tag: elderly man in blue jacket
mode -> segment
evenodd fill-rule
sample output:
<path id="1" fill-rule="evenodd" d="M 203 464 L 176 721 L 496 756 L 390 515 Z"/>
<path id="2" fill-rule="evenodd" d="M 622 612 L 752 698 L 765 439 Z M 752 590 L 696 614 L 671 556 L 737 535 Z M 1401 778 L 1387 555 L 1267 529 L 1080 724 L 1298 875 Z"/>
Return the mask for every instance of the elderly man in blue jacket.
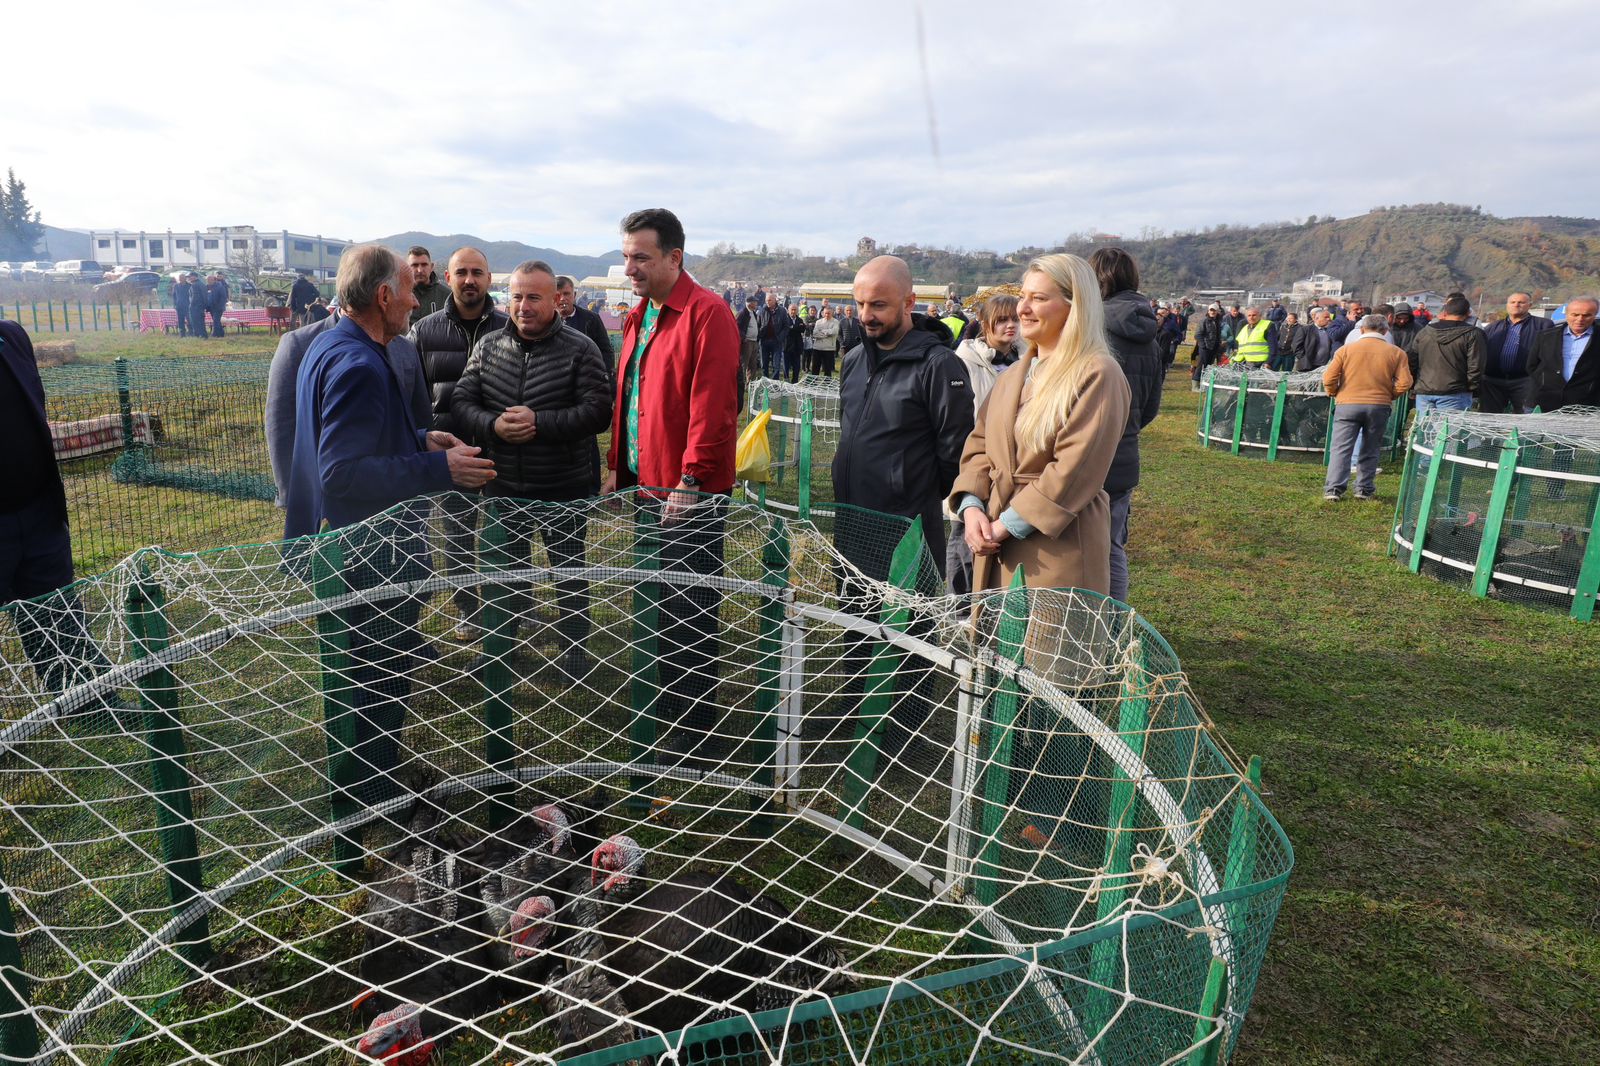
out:
<path id="1" fill-rule="evenodd" d="M 431 430 L 419 418 L 389 361 L 385 346 L 406 331 L 416 302 L 409 266 L 386 247 L 365 244 L 348 250 L 341 260 L 336 284 L 344 318 L 314 338 L 298 370 L 295 388 L 295 438 L 285 500 L 287 538 L 316 533 L 324 521 L 337 530 L 395 508 L 371 528 L 342 537 L 346 563 L 343 579 L 352 590 L 423 578 L 432 570 L 425 526 L 432 503 L 397 508 L 405 500 L 453 487 L 478 489 L 494 476 L 492 462 L 448 432 Z M 410 597 L 357 605 L 340 612 L 348 630 L 350 666 L 342 701 L 354 719 L 353 772 L 337 774 L 335 783 L 349 799 L 372 804 L 400 791 L 391 776 L 398 765 L 398 740 L 420 642 L 417 629 L 420 600 Z M 342 723 L 328 722 L 329 731 L 342 731 Z"/>

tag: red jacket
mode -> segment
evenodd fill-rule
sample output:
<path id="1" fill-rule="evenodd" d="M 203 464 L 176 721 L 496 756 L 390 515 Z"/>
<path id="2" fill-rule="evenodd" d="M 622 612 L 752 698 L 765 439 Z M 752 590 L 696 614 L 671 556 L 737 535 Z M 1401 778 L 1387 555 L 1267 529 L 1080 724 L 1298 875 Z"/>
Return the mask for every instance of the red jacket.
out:
<path id="1" fill-rule="evenodd" d="M 732 313 L 720 297 L 700 285 L 685 270 L 664 303 L 654 335 L 647 348 L 640 392 L 639 485 L 673 489 L 687 472 L 698 479 L 701 493 L 728 493 L 734 480 L 738 408 L 737 380 L 740 357 L 739 337 Z M 626 390 L 646 304 L 642 299 L 623 321 L 623 338 L 616 377 L 617 389 L 607 466 L 614 471 L 626 465 L 626 454 L 618 456 L 627 421 Z"/>

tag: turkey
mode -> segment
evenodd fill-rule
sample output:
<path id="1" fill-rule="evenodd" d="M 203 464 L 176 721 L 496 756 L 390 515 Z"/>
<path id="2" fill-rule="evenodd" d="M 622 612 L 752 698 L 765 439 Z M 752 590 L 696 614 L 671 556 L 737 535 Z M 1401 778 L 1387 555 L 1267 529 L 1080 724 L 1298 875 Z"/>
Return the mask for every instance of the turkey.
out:
<path id="1" fill-rule="evenodd" d="M 590 892 L 578 898 L 565 953 L 570 959 L 599 964 L 610 977 L 634 1022 L 667 1032 L 725 1015 L 724 1007 L 750 1013 L 785 1007 L 808 994 L 838 995 L 856 989 L 838 949 L 793 922 L 786 908 L 767 897 L 755 895 L 730 876 L 683 869 L 652 883 L 645 872 L 645 853 L 631 837 L 618 834 L 597 848 L 591 861 Z"/>
<path id="2" fill-rule="evenodd" d="M 438 807 L 422 803 L 408 827 L 407 837 L 386 860 L 396 868 L 391 876 L 369 886 L 367 899 L 358 918 L 366 930 L 358 974 L 368 988 L 353 1005 L 372 1024 L 362 1042 L 381 1043 L 416 1026 L 430 1048 L 449 1034 L 457 1019 L 471 1019 L 498 1008 L 503 990 L 488 938 L 479 925 L 483 905 L 472 885 L 462 885 L 457 849 L 465 842 L 454 832 L 434 832 Z M 427 1055 L 406 1062 L 425 1062 Z"/>

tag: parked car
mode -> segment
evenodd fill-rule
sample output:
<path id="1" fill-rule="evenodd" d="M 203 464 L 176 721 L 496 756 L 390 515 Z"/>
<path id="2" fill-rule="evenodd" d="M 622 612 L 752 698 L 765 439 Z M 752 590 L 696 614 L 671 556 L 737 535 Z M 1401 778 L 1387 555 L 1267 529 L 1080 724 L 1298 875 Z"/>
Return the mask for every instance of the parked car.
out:
<path id="1" fill-rule="evenodd" d="M 155 292 L 160 283 L 160 275 L 153 271 L 134 271 L 124 274 L 108 275 L 105 281 L 95 286 L 94 292 L 99 295 L 116 288 L 146 292 Z"/>
<path id="2" fill-rule="evenodd" d="M 46 280 L 55 266 L 54 262 L 44 261 L 28 261 L 20 264 L 21 280 Z"/>
<path id="3" fill-rule="evenodd" d="M 22 263 L 19 262 L 15 263 L 4 261 L 0 261 L 0 279 L 18 281 L 22 280 Z"/>
<path id="4" fill-rule="evenodd" d="M 104 279 L 105 271 L 101 265 L 92 260 L 64 260 L 57 262 L 48 273 L 50 279 L 86 283 L 98 283 Z"/>

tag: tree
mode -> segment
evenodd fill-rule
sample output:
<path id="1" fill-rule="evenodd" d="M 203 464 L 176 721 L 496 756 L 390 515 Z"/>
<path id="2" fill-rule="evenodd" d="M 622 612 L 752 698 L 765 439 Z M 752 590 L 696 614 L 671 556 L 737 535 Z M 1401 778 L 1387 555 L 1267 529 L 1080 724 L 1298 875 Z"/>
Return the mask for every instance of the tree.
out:
<path id="1" fill-rule="evenodd" d="M 258 291 L 262 288 L 261 279 L 262 273 L 277 270 L 279 265 L 276 259 L 272 254 L 261 249 L 258 242 L 252 241 L 248 248 L 231 252 L 227 257 L 228 267 L 255 285 Z"/>
<path id="2" fill-rule="evenodd" d="M 39 211 L 31 206 L 26 196 L 24 183 L 17 179 L 13 170 L 8 167 L 6 184 L 0 191 L 0 257 L 9 260 L 23 260 L 33 258 L 44 233 Z"/>

